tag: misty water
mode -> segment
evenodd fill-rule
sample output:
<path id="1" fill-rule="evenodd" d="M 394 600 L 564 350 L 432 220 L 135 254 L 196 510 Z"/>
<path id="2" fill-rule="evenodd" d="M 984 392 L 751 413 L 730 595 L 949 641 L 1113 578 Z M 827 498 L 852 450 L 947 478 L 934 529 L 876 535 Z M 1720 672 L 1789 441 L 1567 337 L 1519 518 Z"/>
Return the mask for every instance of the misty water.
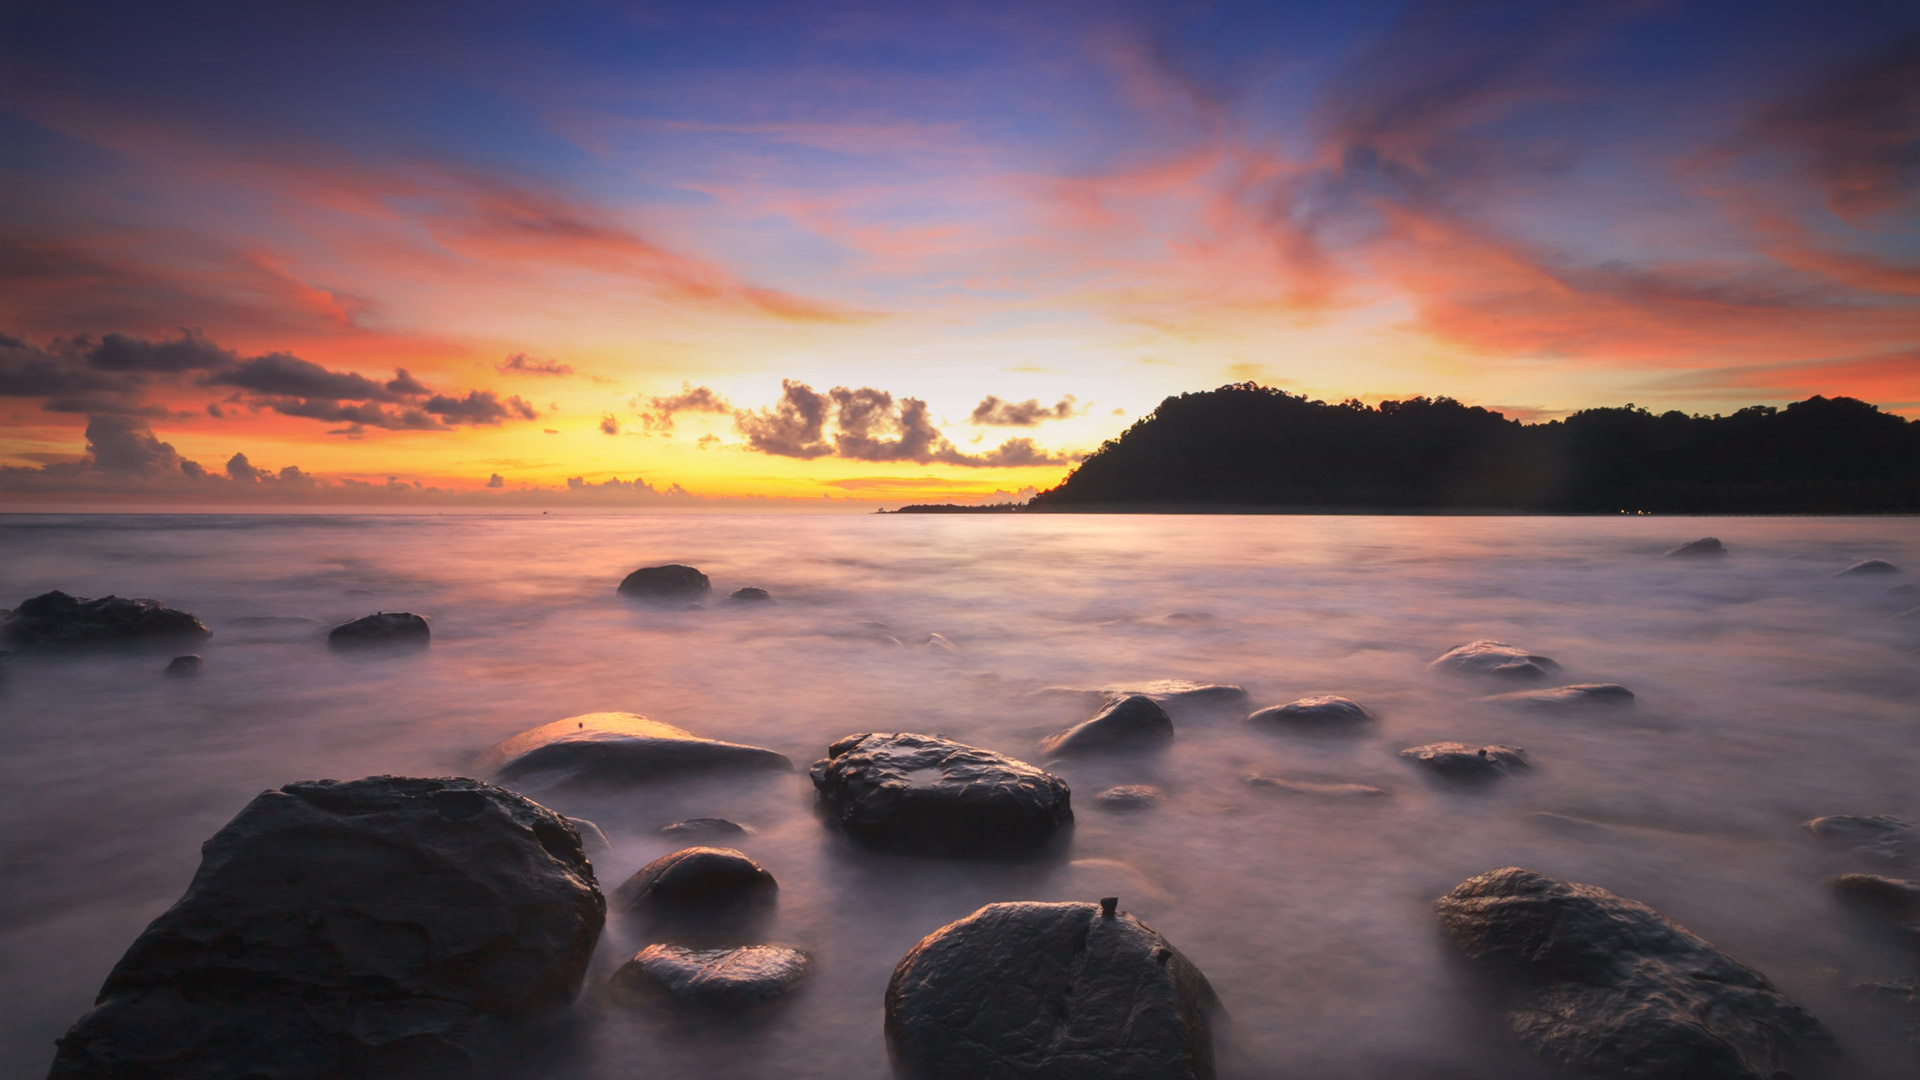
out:
<path id="1" fill-rule="evenodd" d="M 16 659 L 0 696 L 0 992 L 0 1057 L 7 1075 L 36 1075 L 126 946 L 189 883 L 203 842 L 259 791 L 301 778 L 465 774 L 483 748 L 521 730 L 578 713 L 621 709 L 790 755 L 796 771 L 655 783 L 611 793 L 539 796 L 557 810 L 598 822 L 614 847 L 593 857 L 603 891 L 677 846 L 653 830 L 679 817 L 726 816 L 757 831 L 734 842 L 777 875 L 782 892 L 767 938 L 811 952 L 816 966 L 797 997 L 748 1023 L 714 1022 L 608 1002 L 593 988 L 646 940 L 612 912 L 580 1002 L 501 1052 L 501 1077 L 885 1077 L 881 997 L 892 966 L 920 936 L 993 900 L 1121 898 L 1206 971 L 1231 1017 L 1217 1037 L 1225 1077 L 1542 1077 L 1474 1001 L 1437 932 L 1429 904 L 1468 875 L 1514 863 L 1645 901 L 1766 974 L 1834 1029 L 1849 1052 L 1844 1076 L 1912 1076 L 1902 1022 L 1849 987 L 1856 978 L 1912 974 L 1912 959 L 1841 915 L 1824 882 L 1841 871 L 1888 872 L 1814 843 L 1799 823 L 1834 812 L 1920 817 L 1920 620 L 1895 617 L 1919 601 L 1888 590 L 1915 577 L 1836 578 L 1834 572 L 1863 557 L 1920 569 L 1920 522 L 1910 520 L 1459 517 L 88 517 L 0 517 L 0 607 L 46 590 L 153 597 L 199 615 L 214 631 L 200 679 L 162 679 L 165 654 Z M 932 731 L 1039 763 L 1037 740 L 1090 714 L 1085 700 L 1034 691 L 1164 678 L 1236 682 L 1250 697 L 1232 708 L 1171 706 L 1178 737 L 1168 753 L 1052 765 L 1072 785 L 1077 827 L 1059 859 L 1009 866 L 868 854 L 822 825 L 804 769 L 838 736 L 865 731 Z M 1425 664 L 1450 646 L 1487 636 L 1559 659 L 1567 682 L 1620 681 L 1639 695 L 1626 710 L 1548 717 L 1479 702 L 1500 689 L 1429 673 Z M 333 654 L 308 626 L 234 625 L 264 615 L 338 622 L 378 610 L 415 610 L 433 621 L 430 650 L 383 657 Z M 1524 746 L 1535 767 L 1476 791 L 1437 784 L 1395 755 L 1441 738 Z M 1379 714 L 1378 729 L 1355 737 L 1294 737 L 1249 728 L 1246 712 L 1319 692 L 1351 696 Z M 614 587 L 634 567 L 676 561 L 701 567 L 717 590 L 706 611 L 661 611 L 622 602 Z M 1248 786 L 1249 774 L 1376 785 L 1386 798 L 1312 798 Z M 1118 783 L 1158 784 L 1167 798 L 1146 813 L 1104 811 L 1092 796 Z M 1664 548 L 1712 533 L 1732 550 L 1720 560 L 1661 559 Z M 726 606 L 718 598 L 746 584 L 768 588 L 778 605 Z M 922 645 L 938 632 L 959 651 Z"/>

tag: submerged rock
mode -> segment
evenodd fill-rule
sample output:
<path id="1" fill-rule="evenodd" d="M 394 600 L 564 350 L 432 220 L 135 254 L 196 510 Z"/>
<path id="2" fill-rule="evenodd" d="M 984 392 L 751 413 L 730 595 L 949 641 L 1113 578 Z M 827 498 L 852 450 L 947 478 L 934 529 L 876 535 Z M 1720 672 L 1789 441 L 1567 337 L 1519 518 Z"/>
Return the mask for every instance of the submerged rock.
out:
<path id="1" fill-rule="evenodd" d="M 893 973 L 885 997 L 885 1033 L 896 1073 L 905 1080 L 1002 1077 L 1045 1077 L 1051 1080 L 1109 1080 L 1115 1078 L 1210 1080 L 1214 1075 L 1211 1023 L 1220 1003 L 1204 975 L 1160 934 L 1109 900 L 1092 903 L 996 903 L 931 933 L 906 954 Z"/>
<path id="2" fill-rule="evenodd" d="M 1043 695 L 1077 695 L 1113 699 L 1137 695 L 1148 697 L 1160 703 L 1203 704 L 1225 705 L 1244 700 L 1247 692 L 1238 685 L 1205 683 L 1174 679 L 1164 679 L 1141 682 L 1089 687 L 1056 686 L 1044 688 L 1036 693 Z"/>
<path id="3" fill-rule="evenodd" d="M 618 995 L 632 999 L 660 995 L 681 1006 L 727 1010 L 744 1009 L 778 1000 L 800 987 L 810 965 L 807 954 L 784 946 L 764 944 L 714 949 L 696 949 L 677 944 L 653 944 L 644 949 L 614 973 L 608 986 Z"/>
<path id="4" fill-rule="evenodd" d="M 1014 857 L 1031 854 L 1048 846 L 1073 820 L 1068 785 L 1061 779 L 1016 759 L 935 736 L 909 733 L 864 733 L 845 737 L 828 746 L 828 757 L 813 764 L 810 774 L 825 810 L 844 832 L 862 842 L 881 849 L 936 856 Z"/>
<path id="5" fill-rule="evenodd" d="M 1246 717 L 1249 724 L 1271 730 L 1284 730 L 1308 732 L 1349 731 L 1362 728 L 1374 721 L 1375 717 L 1361 705 L 1345 697 L 1327 695 L 1303 698 L 1289 703 L 1259 710 Z"/>
<path id="6" fill-rule="evenodd" d="M 430 642 L 430 630 L 427 621 L 419 615 L 407 612 L 382 612 L 351 621 L 334 628 L 328 635 L 328 644 L 335 649 L 424 646 Z"/>
<path id="7" fill-rule="evenodd" d="M 671 822 L 656 829 L 657 834 L 677 838 L 718 837 L 751 835 L 753 830 L 727 819 L 704 817 Z"/>
<path id="8" fill-rule="evenodd" d="M 94 599 L 77 598 L 56 590 L 25 600 L 0 622 L 0 640 L 22 648 L 54 650 L 129 645 L 202 642 L 212 637 L 211 632 L 198 618 L 151 599 L 132 599 L 110 596 Z"/>
<path id="9" fill-rule="evenodd" d="M 205 663 L 202 657 L 196 654 L 189 654 L 174 657 L 163 671 L 164 676 L 176 678 L 194 677 L 204 673 Z"/>
<path id="10" fill-rule="evenodd" d="M 1680 545 L 1665 552 L 1665 557 L 1713 557 L 1727 555 L 1727 550 L 1718 538 L 1712 537 L 1704 537 Z"/>
<path id="11" fill-rule="evenodd" d="M 1635 697 L 1634 693 L 1622 685 L 1610 683 L 1575 684 L 1553 688 L 1512 692 L 1487 697 L 1483 700 L 1489 703 L 1517 706 L 1546 711 L 1576 710 L 1594 706 L 1620 706 L 1633 704 Z"/>
<path id="12" fill-rule="evenodd" d="M 921 646 L 930 650 L 954 653 L 962 651 L 958 646 L 944 635 L 937 632 L 931 632 Z"/>
<path id="13" fill-rule="evenodd" d="M 1841 571 L 1836 572 L 1835 576 L 1864 576 L 1896 574 L 1900 572 L 1898 567 L 1888 561 L 1876 558 L 1862 561 L 1849 566 Z"/>
<path id="14" fill-rule="evenodd" d="M 1538 681 L 1559 670 L 1558 663 L 1547 657 L 1529 653 L 1507 644 L 1489 639 L 1482 639 L 1455 647 L 1428 664 L 1429 670 L 1471 675 L 1487 676 L 1515 681 Z"/>
<path id="15" fill-rule="evenodd" d="M 518 795 L 473 780 L 377 777 L 360 780 L 296 782 L 261 794 L 204 845 L 201 867 L 183 897 L 143 932 L 108 976 L 96 1006 L 60 1040 L 50 1080 L 120 1080 L 131 1077 L 192 1077 L 196 1080 L 318 1080 L 341 1077 L 467 1077 L 475 1074 L 500 1023 L 567 1007 L 577 992 L 604 921 L 604 904 L 574 828 L 564 818 Z"/>
<path id="16" fill-rule="evenodd" d="M 1400 756 L 1426 768 L 1443 778 L 1459 781 L 1482 781 L 1491 780 L 1528 766 L 1523 748 L 1495 744 L 1479 747 L 1457 742 L 1440 742 L 1402 750 Z"/>
<path id="17" fill-rule="evenodd" d="M 1920 946 L 1920 883 L 1874 875 L 1854 873 L 1842 875 L 1830 883 L 1837 894 L 1858 909 L 1890 921 L 1907 936 L 1912 944 Z"/>
<path id="18" fill-rule="evenodd" d="M 707 576 L 693 567 L 677 564 L 639 568 L 624 578 L 617 590 L 619 595 L 631 598 L 660 602 L 688 603 L 703 600 L 711 591 L 711 584 Z"/>
<path id="19" fill-rule="evenodd" d="M 766 589 L 757 587 L 742 587 L 730 594 L 727 600 L 731 603 L 748 603 L 771 602 L 772 598 L 770 594 Z"/>
<path id="20" fill-rule="evenodd" d="M 1096 805 L 1108 810 L 1119 811 L 1133 811 L 1151 809 L 1161 801 L 1163 794 L 1158 788 L 1151 785 L 1138 784 L 1114 786 L 1101 792 L 1095 796 Z"/>
<path id="21" fill-rule="evenodd" d="M 677 727 L 636 714 L 609 712 L 580 715 L 528 730 L 488 749 L 476 762 L 476 772 L 519 787 L 542 788 L 571 784 L 628 783 L 713 771 L 790 770 L 792 762 L 782 754 L 763 748 L 701 738 Z"/>
<path id="22" fill-rule="evenodd" d="M 1038 747 L 1045 756 L 1072 755 L 1114 751 L 1162 748 L 1174 739 L 1173 724 L 1165 710 L 1149 696 L 1135 694 L 1112 701 L 1091 718 L 1042 740 Z"/>
<path id="23" fill-rule="evenodd" d="M 775 877 L 748 856 L 731 848 L 691 847 L 658 858 L 634 874 L 613 892 L 613 901 L 622 908 L 637 911 L 701 911 L 754 904 L 768 899 L 779 889 Z"/>
<path id="24" fill-rule="evenodd" d="M 1803 826 L 1826 843 L 1853 853 L 1899 863 L 1920 864 L 1920 824 L 1887 815 L 1833 815 L 1812 819 Z"/>
<path id="25" fill-rule="evenodd" d="M 1380 787 L 1351 782 L 1331 782 L 1294 780 L 1255 774 L 1244 777 L 1244 782 L 1255 789 L 1283 794 L 1311 796 L 1327 798 L 1368 798 L 1385 797 L 1390 793 Z"/>
<path id="26" fill-rule="evenodd" d="M 1469 878 L 1435 903 L 1445 935 L 1468 961 L 1498 985 L 1513 1034 L 1532 1052 L 1573 1076 L 1592 1078 L 1636 1077 L 1645 1080 L 1776 1080 L 1787 1075 L 1796 1051 L 1831 1052 L 1833 1041 L 1819 1022 L 1760 975 L 1649 907 L 1594 886 L 1562 882 L 1529 870 L 1507 867 Z"/>

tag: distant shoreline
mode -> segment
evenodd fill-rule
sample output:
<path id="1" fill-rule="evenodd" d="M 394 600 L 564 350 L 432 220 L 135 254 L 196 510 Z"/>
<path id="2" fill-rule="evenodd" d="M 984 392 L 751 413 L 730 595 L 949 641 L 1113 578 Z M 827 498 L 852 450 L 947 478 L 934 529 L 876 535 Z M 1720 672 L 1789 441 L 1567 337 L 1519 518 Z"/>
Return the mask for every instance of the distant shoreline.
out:
<path id="1" fill-rule="evenodd" d="M 1604 518 L 1635 517 L 1788 518 L 1920 518 L 1920 513 L 1909 511 L 1845 512 L 1637 511 L 1571 511 L 1457 507 L 1386 507 L 1268 506 L 1225 504 L 1136 504 L 1116 503 L 1042 507 L 1013 504 L 974 506 L 958 504 L 912 504 L 892 510 L 880 509 L 875 514 L 950 515 L 1022 514 L 1029 515 L 1294 516 L 1519 517 L 1583 517 Z"/>

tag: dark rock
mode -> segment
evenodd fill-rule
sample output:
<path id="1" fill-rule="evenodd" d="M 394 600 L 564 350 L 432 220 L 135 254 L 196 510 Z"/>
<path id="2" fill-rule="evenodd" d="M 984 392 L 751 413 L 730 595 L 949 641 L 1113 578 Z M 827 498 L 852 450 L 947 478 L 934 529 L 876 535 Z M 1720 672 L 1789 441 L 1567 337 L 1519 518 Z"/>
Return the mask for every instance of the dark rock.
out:
<path id="1" fill-rule="evenodd" d="M 1489 703 L 1517 706 L 1545 711 L 1577 710 L 1594 706 L 1620 706 L 1633 704 L 1635 697 L 1633 692 L 1618 684 L 1599 683 L 1595 684 L 1575 684 L 1553 688 L 1512 692 L 1482 699 Z"/>
<path id="2" fill-rule="evenodd" d="M 729 603 L 745 603 L 772 602 L 772 597 L 766 589 L 757 587 L 742 587 L 729 595 L 728 599 Z"/>
<path id="3" fill-rule="evenodd" d="M 476 763 L 476 772 L 520 788 L 539 789 L 571 784 L 628 783 L 703 772 L 791 769 L 791 760 L 771 750 L 698 737 L 682 729 L 632 713 L 593 713 L 557 721 L 519 734 L 487 750 Z"/>
<path id="4" fill-rule="evenodd" d="M 421 616 L 406 612 L 382 612 L 345 623 L 332 629 L 328 636 L 328 644 L 335 649 L 350 649 L 392 647 L 418 647 L 427 645 L 431 638 L 427 621 Z"/>
<path id="5" fill-rule="evenodd" d="M 1559 665 L 1550 658 L 1529 653 L 1498 641 L 1481 639 L 1453 648 L 1429 664 L 1429 670 L 1486 676 L 1516 681 L 1538 681 L 1559 670 Z"/>
<path id="6" fill-rule="evenodd" d="M 1898 863 L 1920 864 L 1920 824 L 1885 815 L 1862 816 L 1854 815 L 1834 815 L 1812 819 L 1803 826 L 1826 843 L 1853 853 Z"/>
<path id="7" fill-rule="evenodd" d="M 908 952 L 895 969 L 885 995 L 885 1033 L 896 1073 L 905 1080 L 1002 1077 L 1045 1077 L 1049 1080 L 1210 1080 L 1214 1075 L 1211 1023 L 1220 1003 L 1204 975 L 1161 935 L 1108 900 L 1092 903 L 996 903 L 931 933 Z"/>
<path id="8" fill-rule="evenodd" d="M 566 1007 L 577 992 L 604 921 L 604 904 L 574 828 L 563 817 L 510 792 L 471 780 L 376 777 L 348 782 L 302 781 L 262 793 L 204 845 L 201 867 L 181 900 L 147 927 L 108 976 L 96 1006 L 61 1039 L 50 1080 L 187 1077 L 202 1080 L 473 1076 L 501 1023 Z"/>
<path id="9" fill-rule="evenodd" d="M 1835 576 L 1863 576 L 1896 574 L 1901 571 L 1893 564 L 1883 559 L 1869 559 L 1854 564 L 1840 571 L 1836 572 Z"/>
<path id="10" fill-rule="evenodd" d="M 680 1006 L 721 1010 L 747 1009 L 783 998 L 799 987 L 809 967 L 807 954 L 784 946 L 761 944 L 715 949 L 698 949 L 676 944 L 653 944 L 644 949 L 614 973 L 608 986 L 619 996 L 643 1000 L 651 996 L 661 996 Z"/>
<path id="11" fill-rule="evenodd" d="M 1666 557 L 1714 557 L 1727 555 L 1727 551 L 1721 541 L 1714 537 L 1705 537 L 1682 544 L 1664 553 Z"/>
<path id="12" fill-rule="evenodd" d="M 1245 777 L 1245 781 L 1249 786 L 1260 790 L 1292 795 L 1301 795 L 1328 798 L 1370 798 L 1383 797 L 1389 794 L 1386 790 L 1374 786 L 1349 782 L 1324 782 L 1293 780 L 1256 774 Z"/>
<path id="13" fill-rule="evenodd" d="M 1529 870 L 1508 867 L 1469 878 L 1435 904 L 1445 934 L 1471 964 L 1498 984 L 1512 1031 L 1526 1048 L 1574 1077 L 1656 1080 L 1780 1080 L 1798 1051 L 1832 1052 L 1833 1042 L 1819 1022 L 1760 975 L 1649 907 L 1593 886 L 1562 882 Z"/>
<path id="14" fill-rule="evenodd" d="M 1038 745 L 1041 752 L 1048 756 L 1081 754 L 1113 751 L 1162 748 L 1174 739 L 1173 724 L 1164 709 L 1150 697 L 1135 694 L 1110 702 L 1094 716 L 1070 728 L 1047 737 Z"/>
<path id="15" fill-rule="evenodd" d="M 712 591 L 708 577 L 693 567 L 677 564 L 639 568 L 630 574 L 620 584 L 617 591 L 620 596 L 657 602 L 687 603 L 701 601 Z"/>
<path id="16" fill-rule="evenodd" d="M 1042 695 L 1072 695 L 1096 697 L 1109 700 L 1135 695 L 1146 696 L 1164 704 L 1173 703 L 1211 705 L 1232 704 L 1246 699 L 1246 691 L 1238 685 L 1202 683 L 1187 680 L 1163 679 L 1142 682 L 1090 687 L 1049 687 L 1036 692 Z"/>
<path id="17" fill-rule="evenodd" d="M 1246 718 L 1250 724 L 1272 730 L 1305 731 L 1310 732 L 1349 731 L 1365 727 L 1376 719 L 1367 709 L 1348 698 L 1336 696 L 1315 696 L 1256 711 Z"/>
<path id="18" fill-rule="evenodd" d="M 998 857 L 1030 855 L 1046 847 L 1073 821 L 1069 787 L 1064 781 L 1026 763 L 993 752 L 929 735 L 864 733 L 845 737 L 828 746 L 828 757 L 813 764 L 810 775 L 828 814 L 849 836 L 874 847 L 917 854 Z"/>
<path id="19" fill-rule="evenodd" d="M 1095 796 L 1095 803 L 1102 808 L 1117 811 L 1133 811 L 1151 809 L 1161 801 L 1163 795 L 1159 788 L 1149 785 L 1122 785 L 1109 788 Z"/>
<path id="20" fill-rule="evenodd" d="M 732 821 L 720 818 L 694 818 L 673 822 L 662 826 L 655 831 L 661 835 L 677 838 L 720 837 L 750 835 L 753 830 Z"/>
<path id="21" fill-rule="evenodd" d="M 205 663 L 202 657 L 196 654 L 189 654 L 174 657 L 163 671 L 165 676 L 177 678 L 198 676 L 204 672 Z"/>
<path id="22" fill-rule="evenodd" d="M 748 905 L 765 900 L 779 889 L 773 876 L 750 857 L 730 848 L 692 847 L 658 858 L 634 874 L 613 892 L 613 900 L 620 908 L 637 911 L 684 911 Z"/>
<path id="23" fill-rule="evenodd" d="M 1831 883 L 1836 893 L 1856 908 L 1890 921 L 1907 936 L 1912 944 L 1920 945 L 1920 883 L 1874 875 L 1853 873 L 1841 875 Z"/>
<path id="24" fill-rule="evenodd" d="M 0 622 L 0 640 L 24 648 L 53 650 L 111 646 L 203 642 L 212 634 L 196 617 L 149 599 L 129 599 L 110 596 L 88 600 L 53 591 L 25 600 Z"/>
<path id="25" fill-rule="evenodd" d="M 1495 779 L 1515 770 L 1529 766 L 1522 748 L 1499 745 L 1476 747 L 1457 742 L 1441 742 L 1402 750 L 1400 756 L 1425 767 L 1441 777 L 1458 781 L 1483 781 Z"/>

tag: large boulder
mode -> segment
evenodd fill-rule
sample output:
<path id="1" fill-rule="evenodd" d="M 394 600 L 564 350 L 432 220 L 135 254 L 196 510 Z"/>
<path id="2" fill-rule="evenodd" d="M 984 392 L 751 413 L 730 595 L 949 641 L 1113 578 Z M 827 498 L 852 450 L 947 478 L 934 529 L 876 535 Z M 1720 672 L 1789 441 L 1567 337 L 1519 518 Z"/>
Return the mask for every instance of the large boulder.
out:
<path id="1" fill-rule="evenodd" d="M 1644 1080 L 1780 1080 L 1798 1052 L 1830 1050 L 1832 1040 L 1819 1022 L 1760 975 L 1649 907 L 1594 886 L 1562 882 L 1530 870 L 1508 867 L 1469 878 L 1435 903 L 1445 934 L 1462 955 L 1496 984 L 1511 1030 L 1528 1049 L 1572 1076 L 1595 1078 L 1635 1077 Z"/>
<path id="2" fill-rule="evenodd" d="M 383 777 L 298 782 L 262 793 L 204 845 L 201 867 L 183 897 L 142 933 L 109 975 L 94 1007 L 60 1040 L 49 1080 L 191 1077 L 195 1080 L 296 1080 L 347 1077 L 464 1077 L 473 1075 L 502 1023 L 566 1007 L 579 988 L 604 920 L 605 905 L 575 829 L 562 816 L 510 792 L 472 780 Z"/>
<path id="3" fill-rule="evenodd" d="M 702 738 L 680 728 L 636 714 L 607 712 L 571 717 L 522 732 L 488 749 L 476 762 L 476 772 L 516 788 L 534 790 L 574 784 L 619 784 L 714 771 L 787 770 L 793 765 L 786 756 L 764 748 Z"/>
<path id="4" fill-rule="evenodd" d="M 1376 719 L 1372 713 L 1358 703 L 1345 697 L 1326 695 L 1299 699 L 1288 703 L 1259 710 L 1249 715 L 1247 719 L 1252 726 L 1278 731 L 1311 732 L 1349 732 L 1364 729 Z"/>
<path id="5" fill-rule="evenodd" d="M 613 900 L 622 908 L 642 912 L 708 911 L 753 905 L 770 899 L 778 888 L 775 877 L 747 855 L 731 848 L 691 847 L 658 858 L 635 873 L 614 891 Z"/>
<path id="6" fill-rule="evenodd" d="M 1830 815 L 1807 821 L 1803 827 L 1827 844 L 1857 854 L 1901 864 L 1920 864 L 1920 824 L 1888 815 Z"/>
<path id="7" fill-rule="evenodd" d="M 1016 857 L 1046 849 L 1071 823 L 1070 789 L 1063 780 L 1016 759 L 935 736 L 909 733 L 864 733 L 845 737 L 828 746 L 828 757 L 813 764 L 810 773 L 824 809 L 843 831 L 861 842 L 881 849 L 939 856 Z"/>
<path id="8" fill-rule="evenodd" d="M 1214 1075 L 1211 1023 L 1219 1002 L 1203 973 L 1160 934 L 1107 899 L 1100 903 L 993 903 L 923 938 L 897 965 L 885 995 L 885 1033 L 896 1073 L 905 1080 L 1040 1077 L 1056 1080 L 1210 1080 Z"/>
<path id="9" fill-rule="evenodd" d="M 624 578 L 617 591 L 620 596 L 662 603 L 692 603 L 704 600 L 711 591 L 710 579 L 696 568 L 679 564 L 668 564 L 637 569 Z"/>
<path id="10" fill-rule="evenodd" d="M 1476 676 L 1484 676 L 1513 681 L 1539 681 L 1558 671 L 1559 665 L 1548 657 L 1532 654 L 1505 643 L 1486 638 L 1452 648 L 1429 664 L 1429 670 Z"/>
<path id="11" fill-rule="evenodd" d="M 1039 748 L 1043 755 L 1061 756 L 1114 751 L 1163 748 L 1175 738 L 1173 724 L 1165 710 L 1152 697 L 1136 694 L 1111 701 L 1094 716 L 1070 728 L 1052 735 L 1041 741 Z"/>
<path id="12" fill-rule="evenodd" d="M 328 635 L 328 644 L 334 649 L 364 649 L 426 646 L 430 641 L 430 629 L 426 618 L 410 612 L 381 612 L 354 620 L 333 628 Z"/>
<path id="13" fill-rule="evenodd" d="M 758 944 L 726 948 L 696 948 L 666 943 L 649 945 L 615 972 L 608 986 L 618 996 L 643 1002 L 649 997 L 662 997 L 679 1006 L 716 1010 L 741 1010 L 778 1001 L 799 987 L 810 966 L 807 954 L 781 945 Z"/>
<path id="14" fill-rule="evenodd" d="M 1464 782 L 1480 782 L 1493 780 L 1529 765 L 1523 748 L 1494 744 L 1478 747 L 1458 742 L 1447 741 L 1405 749 L 1400 756 L 1445 779 Z"/>
<path id="15" fill-rule="evenodd" d="M 1517 691 L 1486 697 L 1485 702 L 1542 711 L 1573 711 L 1598 706 L 1621 706 L 1633 704 L 1635 693 L 1622 685 L 1610 683 L 1593 683 L 1589 684 L 1573 684 L 1554 688 Z"/>
<path id="16" fill-rule="evenodd" d="M 133 599 L 110 596 L 94 599 L 76 598 L 57 590 L 27 599 L 0 621 L 0 640 L 22 648 L 57 650 L 123 645 L 164 645 L 201 643 L 211 637 L 211 632 L 198 618 L 151 599 Z"/>
<path id="17" fill-rule="evenodd" d="M 1727 550 L 1719 539 L 1712 537 L 1704 537 L 1680 545 L 1665 552 L 1665 557 L 1717 557 L 1727 555 Z"/>

